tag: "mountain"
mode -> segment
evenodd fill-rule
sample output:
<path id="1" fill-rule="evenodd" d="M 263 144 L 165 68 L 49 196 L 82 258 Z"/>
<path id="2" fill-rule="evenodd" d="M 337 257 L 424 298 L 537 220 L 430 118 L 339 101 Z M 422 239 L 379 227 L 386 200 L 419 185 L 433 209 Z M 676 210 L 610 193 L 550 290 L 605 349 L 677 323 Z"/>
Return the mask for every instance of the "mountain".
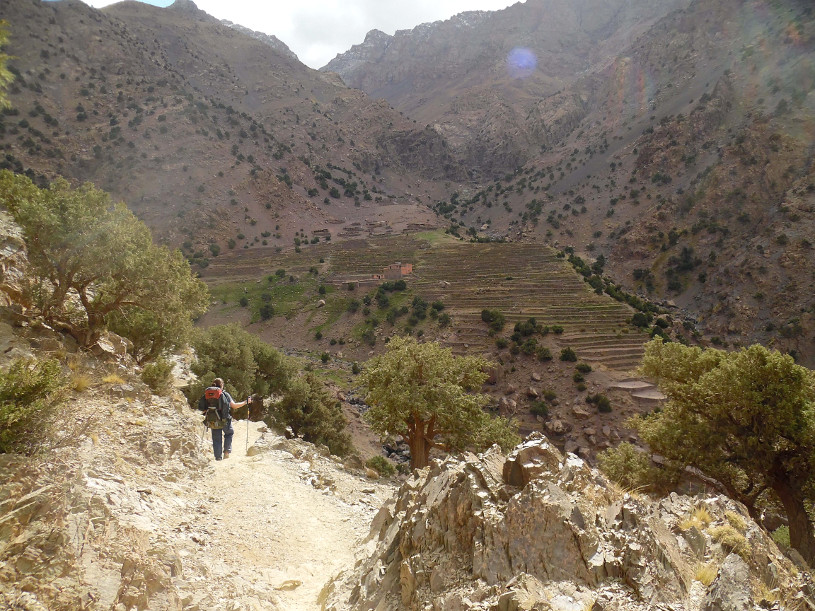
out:
<path id="1" fill-rule="evenodd" d="M 253 38 L 267 44 L 280 53 L 292 59 L 300 60 L 296 54 L 292 52 L 286 44 L 281 41 L 275 36 L 252 30 L 241 25 L 227 20 L 221 20 L 221 23 Z"/>
<path id="2" fill-rule="evenodd" d="M 388 106 L 304 66 L 287 52 L 223 24 L 185 1 L 163 9 L 137 2 L 123 2 L 98 11 L 78 1 L 44 3 L 37 0 L 12 0 L 0 6 L 0 17 L 9 21 L 13 39 L 8 47 L 16 79 L 9 92 L 12 106 L 3 113 L 0 137 L 6 156 L 3 165 L 45 180 L 58 174 L 81 181 L 90 180 L 122 199 L 153 228 L 159 238 L 175 245 L 188 244 L 188 255 L 205 250 L 211 244 L 250 248 L 265 242 L 286 247 L 307 228 L 339 232 L 347 225 L 376 214 L 381 206 L 395 204 L 411 212 L 411 219 L 433 221 L 419 194 L 407 195 L 402 185 L 464 174 L 435 132 L 423 129 Z"/>
<path id="3" fill-rule="evenodd" d="M 93 181 L 133 208 L 162 241 L 178 246 L 202 268 L 212 256 L 265 255 L 332 238 L 400 232 L 415 227 L 444 227 L 456 234 L 541 243 L 601 261 L 613 284 L 663 303 L 688 340 L 733 347 L 757 341 L 792 352 L 805 364 L 815 364 L 814 192 L 811 140 L 815 122 L 812 81 L 815 41 L 812 7 L 803 0 L 766 5 L 745 0 L 588 1 L 528 0 L 498 12 L 471 12 L 390 36 L 376 30 L 320 72 L 308 69 L 272 40 L 227 27 L 186 0 L 164 9 L 126 1 L 98 11 L 78 1 L 8 0 L 0 12 L 11 24 L 12 107 L 0 115 L 1 164 L 44 181 L 58 175 Z"/>
<path id="4" fill-rule="evenodd" d="M 385 97 L 394 107 L 423 123 L 428 123 L 447 137 L 453 149 L 464 157 L 468 167 L 479 170 L 488 179 L 521 166 L 534 153 L 557 142 L 584 113 L 589 102 L 585 95 L 558 97 L 562 90 L 581 80 L 591 87 L 590 76 L 606 68 L 618 53 L 670 11 L 687 5 L 687 0 L 663 0 L 657 3 L 637 0 L 529 0 L 495 12 L 465 12 L 445 21 L 426 24 L 389 36 L 374 29 L 363 42 L 331 61 L 321 70 L 338 72 L 346 83 L 375 97 Z M 564 118 L 553 126 L 541 116 L 540 107 L 553 105 Z"/>
<path id="5" fill-rule="evenodd" d="M 457 197 L 461 205 L 437 207 L 457 224 L 575 249 L 585 257 L 605 256 L 607 273 L 626 288 L 680 307 L 686 315 L 689 336 L 701 332 L 719 345 L 732 347 L 758 341 L 792 352 L 809 365 L 815 362 L 815 319 L 812 234 L 815 229 L 815 193 L 810 134 L 815 124 L 811 71 L 815 50 L 813 8 L 797 0 L 767 7 L 740 0 L 656 4 L 647 9 L 635 2 L 573 3 L 530 0 L 495 13 L 473 13 L 388 36 L 372 31 L 365 43 L 336 58 L 323 69 L 337 71 L 346 82 L 390 103 L 442 133 L 479 183 L 467 186 Z M 537 57 L 537 68 L 513 79 L 507 72 L 507 53 L 521 45 Z"/>

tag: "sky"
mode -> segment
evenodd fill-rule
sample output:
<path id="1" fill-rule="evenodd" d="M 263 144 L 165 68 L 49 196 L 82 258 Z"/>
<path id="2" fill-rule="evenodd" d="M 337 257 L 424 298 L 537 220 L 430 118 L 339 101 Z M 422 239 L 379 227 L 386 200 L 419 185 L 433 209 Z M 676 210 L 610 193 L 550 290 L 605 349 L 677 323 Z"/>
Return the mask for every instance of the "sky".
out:
<path id="1" fill-rule="evenodd" d="M 321 68 L 338 54 L 363 41 L 367 32 L 375 28 L 392 35 L 396 30 L 410 29 L 422 23 L 446 19 L 461 12 L 475 10 L 499 10 L 515 3 L 516 0 L 277 0 L 193 0 L 200 9 L 220 19 L 226 19 L 252 29 L 276 36 L 296 54 L 302 62 L 313 68 Z M 114 0 L 83 0 L 96 8 L 113 4 Z M 165 6 L 172 4 L 172 0 L 149 0 L 150 5 Z"/>

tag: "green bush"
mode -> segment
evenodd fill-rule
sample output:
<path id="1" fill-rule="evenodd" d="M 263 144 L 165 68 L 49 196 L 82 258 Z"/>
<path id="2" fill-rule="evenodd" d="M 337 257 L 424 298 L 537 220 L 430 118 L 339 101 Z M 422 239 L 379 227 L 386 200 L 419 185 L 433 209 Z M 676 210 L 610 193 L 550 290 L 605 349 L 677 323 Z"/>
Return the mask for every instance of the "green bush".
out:
<path id="1" fill-rule="evenodd" d="M 267 419 L 267 424 L 291 427 L 292 431 L 308 442 L 327 446 L 332 454 L 343 456 L 351 452 L 353 448 L 350 437 L 346 430 L 347 421 L 342 411 L 341 404 L 330 397 L 323 384 L 310 372 L 300 377 L 290 380 L 283 397 L 271 405 Z"/>
<path id="2" fill-rule="evenodd" d="M 581 362 L 576 365 L 576 370 L 581 373 L 586 374 L 591 372 L 592 368 L 589 364 Z"/>
<path id="3" fill-rule="evenodd" d="M 390 477 L 394 475 L 396 470 L 394 466 L 384 457 L 380 455 L 372 457 L 366 461 L 365 465 L 375 471 L 381 476 L 386 477 Z"/>
<path id="4" fill-rule="evenodd" d="M 141 375 L 142 380 L 149 386 L 154 393 L 165 393 L 170 387 L 172 378 L 173 364 L 160 356 L 158 359 L 144 366 Z"/>
<path id="5" fill-rule="evenodd" d="M 577 362 L 577 356 L 575 352 L 571 347 L 562 348 L 560 356 L 560 361 L 569 362 Z"/>
<path id="6" fill-rule="evenodd" d="M 486 322 L 493 331 L 499 332 L 504 329 L 505 321 L 504 315 L 497 310 L 484 309 L 481 313 L 482 321 Z"/>
<path id="7" fill-rule="evenodd" d="M 543 346 L 539 346 L 536 351 L 537 358 L 541 361 L 550 361 L 553 357 L 549 348 Z"/>
<path id="8" fill-rule="evenodd" d="M 28 454 L 33 453 L 44 439 L 46 434 L 46 425 L 67 387 L 67 381 L 58 362 L 52 359 L 47 360 L 17 359 L 4 371 L 0 371 L 0 453 L 14 452 Z"/>
<path id="9" fill-rule="evenodd" d="M 790 538 L 789 527 L 784 524 L 773 531 L 771 534 L 772 539 L 776 542 L 776 544 L 785 549 L 791 548 Z"/>
<path id="10" fill-rule="evenodd" d="M 604 413 L 610 413 L 612 410 L 611 403 L 609 399 L 606 395 L 602 394 L 597 394 L 595 395 L 590 395 L 586 397 L 587 403 L 596 405 L 599 412 Z"/>
<path id="11" fill-rule="evenodd" d="M 643 490 L 655 492 L 666 492 L 674 487 L 679 478 L 680 470 L 669 468 L 662 469 L 655 466 L 647 453 L 639 450 L 633 445 L 624 441 L 615 448 L 610 448 L 597 455 L 598 465 L 601 471 L 610 479 L 626 489 L 631 490 Z"/>
<path id="12" fill-rule="evenodd" d="M 508 346 L 509 342 L 506 338 L 502 337 L 498 337 L 495 341 L 497 348 L 502 349 L 506 348 Z"/>
<path id="13" fill-rule="evenodd" d="M 351 369 L 352 373 L 352 374 L 356 375 L 360 373 L 361 372 L 361 368 L 358 362 L 355 361 L 352 365 Z"/>
<path id="14" fill-rule="evenodd" d="M 235 324 L 214 326 L 196 333 L 193 343 L 197 359 L 191 364 L 191 370 L 198 378 L 185 392 L 193 406 L 216 376 L 223 378 L 226 384 L 226 390 L 236 398 L 251 395 L 267 396 L 273 393 L 280 393 L 286 388 L 291 370 L 288 360 L 270 345 Z"/>
<path id="15" fill-rule="evenodd" d="M 531 404 L 530 411 L 533 415 L 538 416 L 547 417 L 549 412 L 548 411 L 548 405 L 543 401 L 536 401 Z"/>

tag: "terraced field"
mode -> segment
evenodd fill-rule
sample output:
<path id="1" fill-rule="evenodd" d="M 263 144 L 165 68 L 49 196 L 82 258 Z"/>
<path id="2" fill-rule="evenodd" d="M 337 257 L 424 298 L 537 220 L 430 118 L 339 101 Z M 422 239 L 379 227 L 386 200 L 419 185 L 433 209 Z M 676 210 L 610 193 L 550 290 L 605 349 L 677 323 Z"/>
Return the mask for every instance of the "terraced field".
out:
<path id="1" fill-rule="evenodd" d="M 205 274 L 212 281 L 260 276 L 277 267 L 308 269 L 316 260 L 325 259 L 319 273 L 328 282 L 368 277 L 396 261 L 414 263 L 414 276 L 408 279 L 409 288 L 429 301 L 442 300 L 454 320 L 453 330 L 446 341 L 457 353 L 495 346 L 480 315 L 484 308 L 499 310 L 507 319 L 507 335 L 514 323 L 533 317 L 544 326 L 561 325 L 565 331 L 560 335 L 550 335 L 560 347 L 571 346 L 582 360 L 619 370 L 633 369 L 639 364 L 648 335 L 627 324 L 634 310 L 606 296 L 595 294 L 573 269 L 551 249 L 540 245 L 509 243 L 474 244 L 453 240 L 438 234 L 413 234 L 415 235 L 316 245 L 298 255 L 272 255 L 250 258 L 249 253 L 230 259 L 219 257 Z"/>

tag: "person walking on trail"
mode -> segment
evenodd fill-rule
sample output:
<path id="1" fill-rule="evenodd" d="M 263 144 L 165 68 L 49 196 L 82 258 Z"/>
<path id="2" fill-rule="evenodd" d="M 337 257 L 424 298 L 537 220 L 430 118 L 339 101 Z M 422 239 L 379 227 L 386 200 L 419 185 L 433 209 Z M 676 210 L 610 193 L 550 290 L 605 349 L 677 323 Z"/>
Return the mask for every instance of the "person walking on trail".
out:
<path id="1" fill-rule="evenodd" d="M 229 458 L 231 452 L 233 433 L 231 410 L 240 408 L 251 403 L 251 396 L 242 402 L 236 403 L 228 392 L 224 391 L 224 381 L 220 378 L 215 378 L 211 386 L 206 389 L 204 395 L 199 402 L 199 406 L 205 411 L 205 418 L 204 423 L 211 429 L 214 455 L 217 461 Z"/>

